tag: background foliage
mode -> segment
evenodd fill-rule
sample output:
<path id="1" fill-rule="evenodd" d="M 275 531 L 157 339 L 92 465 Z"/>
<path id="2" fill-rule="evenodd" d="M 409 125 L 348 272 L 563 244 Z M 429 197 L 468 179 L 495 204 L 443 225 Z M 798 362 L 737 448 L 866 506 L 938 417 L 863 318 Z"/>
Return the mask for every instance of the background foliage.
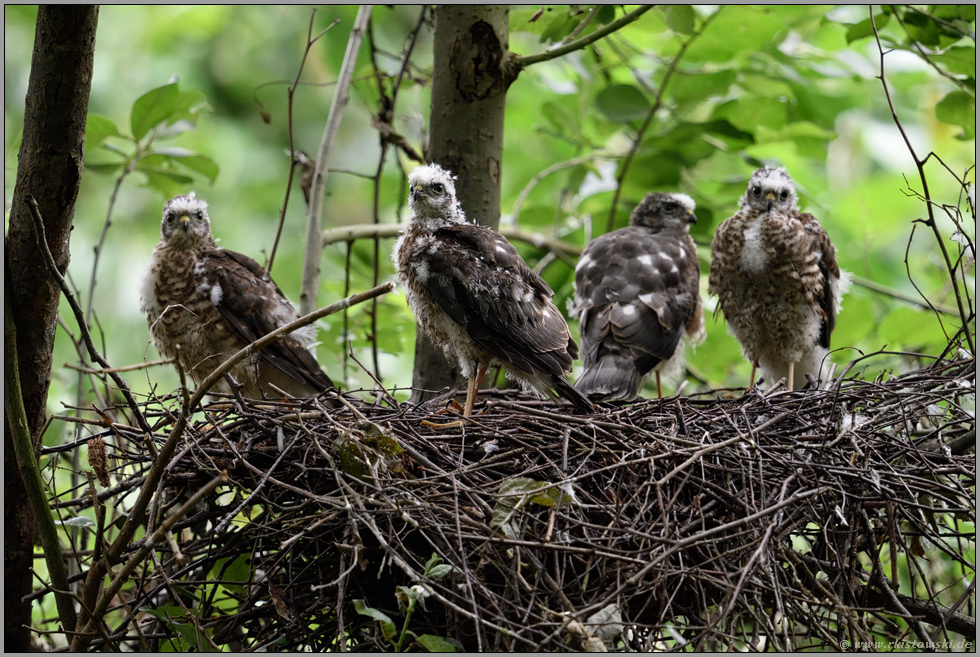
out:
<path id="1" fill-rule="evenodd" d="M 912 222 L 924 216 L 914 165 L 894 125 L 879 80 L 879 55 L 865 7 L 672 7 L 652 11 L 595 46 L 526 69 L 509 91 L 502 190 L 503 221 L 579 244 L 607 230 L 611 203 L 618 198 L 612 228 L 625 225 L 630 208 L 649 190 L 683 190 L 697 199 L 699 221 L 693 230 L 706 272 L 712 231 L 735 210 L 750 171 L 762 163 L 785 165 L 799 185 L 802 206 L 819 217 L 834 240 L 844 269 L 917 300 L 914 282 L 936 306 L 954 306 L 932 237 L 921 230 L 909 244 Z M 118 190 L 91 303 L 104 335 L 107 359 L 118 366 L 153 358 L 134 283 L 158 238 L 159 206 L 171 195 L 193 189 L 211 203 L 215 234 L 223 245 L 265 260 L 274 240 L 289 165 L 286 87 L 295 77 L 308 34 L 310 10 L 304 7 L 107 7 L 100 17 L 85 175 L 73 236 L 71 273 L 83 299 L 89 298 L 92 266 L 120 166 L 161 117 L 177 126 L 156 133 L 152 155 L 142 157 Z M 973 181 L 975 104 L 973 6 L 936 9 L 942 20 L 915 9 L 875 10 L 885 44 L 895 47 L 884 60 L 896 110 L 919 153 L 938 152 L 952 171 Z M 352 97 L 331 166 L 326 204 L 326 227 L 372 222 L 372 180 L 381 148 L 370 120 L 380 104 L 368 43 L 359 57 Z M 832 346 L 939 353 L 948 341 L 935 316 L 919 307 L 856 285 L 844 305 Z M 314 15 L 314 34 L 337 18 L 342 22 L 313 46 L 295 97 L 293 124 L 297 149 L 315 152 L 355 7 L 330 7 Z M 7 6 L 5 34 L 5 189 L 12 189 L 33 31 L 34 9 Z M 426 73 L 431 67 L 431 28 L 422 28 L 395 109 L 394 128 L 422 153 L 429 109 Z M 585 8 L 529 7 L 511 11 L 511 51 L 531 55 L 566 37 L 589 15 Z M 381 301 L 380 374 L 387 385 L 409 386 L 414 324 L 401 296 Z M 692 371 L 708 386 L 741 385 L 749 370 L 720 321 L 709 320 L 708 341 L 689 357 Z M 419 19 L 420 7 L 378 8 L 371 33 L 381 74 L 396 76 L 407 37 Z M 295 185 L 273 275 L 289 296 L 298 297 L 305 205 Z M 356 387 L 370 383 L 355 365 L 343 373 L 343 321 L 323 322 L 318 356 L 332 377 Z M 380 188 L 380 221 L 405 219 L 403 176 L 415 164 L 391 150 Z M 320 305 L 343 295 L 347 246 L 335 243 L 325 248 Z M 373 276 L 373 246 L 363 241 L 351 250 L 349 289 L 367 289 Z M 934 162 L 927 170 L 934 200 L 957 206 L 962 191 L 948 172 Z M 563 306 L 572 291 L 573 259 L 550 262 L 543 272 Z M 363 308 L 351 313 L 348 336 L 359 351 L 370 345 L 369 321 Z M 74 400 L 75 373 L 59 370 L 52 400 Z M 161 391 L 175 388 L 177 378 L 167 367 L 150 370 Z M 618 196 L 614 191 L 620 165 L 640 139 Z M 59 338 L 56 363 L 77 360 L 70 342 Z M 391 276 L 388 239 L 381 246 L 381 279 Z M 596 25 L 612 20 L 620 11 L 608 5 L 590 19 Z M 174 97 L 170 106 L 143 95 L 160 87 Z M 127 376 L 135 390 L 148 390 L 147 375 L 141 372 Z M 525 245 L 520 248 L 533 265 L 544 253 Z M 658 97 L 661 104 L 641 136 L 638 131 Z M 957 230 L 947 217 L 939 216 L 945 237 Z M 846 364 L 857 352 L 844 350 L 834 360 Z M 683 43 L 690 43 L 673 71 L 674 58 Z"/>
<path id="2" fill-rule="evenodd" d="M 527 67 L 508 92 L 502 180 L 502 222 L 577 244 L 626 223 L 630 209 L 650 190 L 682 190 L 697 199 L 699 220 L 692 232 L 700 247 L 708 338 L 689 358 L 689 390 L 745 384 L 749 368 L 704 290 L 712 231 L 735 210 L 751 170 L 764 163 L 785 165 L 798 184 L 802 207 L 818 216 L 837 246 L 840 265 L 888 293 L 857 284 L 846 298 L 832 343 L 839 365 L 876 350 L 939 355 L 960 324 L 958 317 L 923 308 L 923 294 L 935 308 L 955 312 L 956 303 L 932 233 L 915 223 L 926 216 L 917 172 L 881 87 L 880 53 L 866 6 L 670 7 L 651 10 L 634 23 L 583 50 Z M 315 12 L 303 7 L 103 7 L 100 14 L 84 177 L 76 214 L 69 273 L 84 305 L 90 305 L 102 352 L 115 367 L 156 359 L 139 306 L 137 281 L 159 236 L 160 207 L 166 198 L 192 189 L 210 202 L 213 228 L 221 244 L 265 262 L 272 247 L 287 186 L 289 131 L 286 88 L 296 76 L 309 34 L 341 21 L 312 47 L 295 94 L 292 121 L 296 148 L 316 151 L 356 7 L 335 5 Z M 954 255 L 965 249 L 967 286 L 974 290 L 975 72 L 975 5 L 872 8 L 885 49 L 884 68 L 894 108 L 920 158 L 932 151 L 940 156 L 925 167 L 941 235 Z M 422 10 L 415 6 L 376 7 L 369 39 L 362 48 L 327 187 L 325 228 L 375 221 L 373 177 L 381 150 L 371 119 L 381 106 L 377 69 L 388 94 Z M 347 339 L 359 361 L 371 367 L 371 344 L 377 339 L 380 377 L 387 386 L 410 386 L 415 324 L 402 296 L 392 293 L 378 302 L 379 332 L 373 337 L 368 304 L 321 323 L 318 358 L 333 379 L 351 388 L 371 387 L 370 377 L 345 358 Z M 8 209 L 15 175 L 36 8 L 5 6 L 5 199 Z M 510 50 L 520 55 L 535 54 L 623 15 L 621 7 L 535 6 L 512 9 Z M 377 266 L 381 281 L 393 276 L 388 238 L 376 262 L 371 240 L 325 247 L 319 306 L 372 286 Z M 420 153 L 426 148 L 432 27 L 425 23 L 419 32 L 394 108 L 393 128 Z M 288 296 L 298 299 L 306 206 L 298 185 L 294 185 L 272 274 Z M 416 164 L 391 148 L 378 191 L 378 220 L 386 224 L 406 219 L 404 174 Z M 574 258 L 520 244 L 528 263 L 540 266 L 563 309 L 572 293 Z M 51 410 L 92 403 L 92 381 L 65 367 L 57 367 L 51 391 Z M 176 374 L 167 366 L 124 374 L 135 393 L 176 388 Z M 854 372 L 869 377 L 925 362 L 911 355 L 874 358 Z M 56 341 L 55 364 L 77 363 L 72 320 L 66 319 Z M 63 442 L 67 424 L 54 423 L 44 443 Z M 952 218 L 957 208 L 967 215 L 960 234 Z M 971 184 L 969 199 L 956 177 Z"/>

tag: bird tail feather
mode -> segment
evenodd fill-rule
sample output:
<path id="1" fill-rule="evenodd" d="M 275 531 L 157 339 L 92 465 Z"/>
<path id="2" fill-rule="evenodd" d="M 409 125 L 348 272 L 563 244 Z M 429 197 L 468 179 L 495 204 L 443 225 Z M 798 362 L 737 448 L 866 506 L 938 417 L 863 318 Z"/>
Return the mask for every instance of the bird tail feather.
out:
<path id="1" fill-rule="evenodd" d="M 624 358 L 614 354 L 610 354 L 600 358 L 595 364 L 584 371 L 576 384 L 577 390 L 595 400 L 606 401 L 618 400 L 631 401 L 636 398 L 642 376 L 637 370 L 632 359 Z"/>
<path id="2" fill-rule="evenodd" d="M 562 377 L 556 377 L 554 387 L 560 396 L 571 402 L 579 409 L 588 412 L 594 412 L 595 408 L 591 402 L 586 396 L 570 383 Z"/>

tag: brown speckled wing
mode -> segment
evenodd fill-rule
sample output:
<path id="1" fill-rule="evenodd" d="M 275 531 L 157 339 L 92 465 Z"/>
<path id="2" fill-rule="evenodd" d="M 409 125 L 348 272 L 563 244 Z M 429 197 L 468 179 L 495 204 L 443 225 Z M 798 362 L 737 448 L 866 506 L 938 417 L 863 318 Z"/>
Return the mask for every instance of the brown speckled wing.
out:
<path id="1" fill-rule="evenodd" d="M 496 232 L 478 225 L 462 224 L 440 228 L 432 234 L 439 248 L 422 254 L 428 261 L 429 276 L 426 287 L 440 308 L 462 327 L 476 344 L 497 358 L 524 372 L 552 374 L 559 377 L 570 370 L 572 362 L 578 353 L 577 345 L 570 337 L 565 319 L 551 301 L 552 290 L 540 276 L 530 270 L 512 245 Z"/>
<path id="2" fill-rule="evenodd" d="M 220 298 L 212 295 L 212 300 L 217 300 L 216 307 L 221 316 L 237 335 L 243 347 L 296 318 L 295 310 L 266 272 L 257 262 L 245 255 L 224 249 L 213 249 L 202 259 L 204 280 L 211 286 L 217 285 L 221 288 Z M 311 353 L 293 337 L 284 336 L 259 352 L 261 358 L 298 383 L 308 385 L 319 391 L 333 387 L 332 381 L 322 370 Z"/>
<path id="3" fill-rule="evenodd" d="M 630 399 L 635 396 L 641 377 L 665 360 L 673 356 L 688 325 L 700 308 L 698 287 L 699 265 L 695 246 L 687 233 L 676 231 L 655 233 L 646 228 L 631 226 L 595 239 L 585 250 L 576 273 L 576 295 L 581 312 L 580 327 L 585 368 L 577 386 L 584 392 L 601 397 Z"/>
<path id="4" fill-rule="evenodd" d="M 819 304 L 824 316 L 824 322 L 821 328 L 820 341 L 821 346 L 830 349 L 830 337 L 836 325 L 836 306 L 831 287 L 831 279 L 840 280 L 840 271 L 836 258 L 835 248 L 825 230 L 814 216 L 808 213 L 799 213 L 799 218 L 807 232 L 812 236 L 814 248 L 819 248 L 821 255 L 819 266 L 822 277 L 821 289 L 818 295 Z"/>

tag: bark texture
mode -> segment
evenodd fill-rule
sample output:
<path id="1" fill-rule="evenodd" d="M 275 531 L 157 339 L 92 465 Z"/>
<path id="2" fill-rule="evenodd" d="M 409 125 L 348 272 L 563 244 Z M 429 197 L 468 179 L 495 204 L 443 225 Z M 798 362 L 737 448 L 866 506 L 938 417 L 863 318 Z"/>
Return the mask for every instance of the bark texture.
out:
<path id="1" fill-rule="evenodd" d="M 494 228 L 498 227 L 500 212 L 500 184 L 506 91 L 516 75 L 513 56 L 509 51 L 508 7 L 499 5 L 440 5 L 435 8 L 434 63 L 431 102 L 428 161 L 437 163 L 458 177 L 456 184 L 458 197 L 468 218 Z M 427 399 L 440 389 L 458 384 L 459 370 L 457 364 L 447 361 L 441 349 L 420 333 L 416 341 L 413 382 L 416 391 L 427 390 L 432 392 L 415 393 L 414 402 Z"/>
<path id="2" fill-rule="evenodd" d="M 25 107 L 23 136 L 5 246 L 5 294 L 10 295 L 24 404 L 33 443 L 37 453 L 45 420 L 60 290 L 45 267 L 24 198 L 29 194 L 36 198 L 45 223 L 47 242 L 59 269 L 64 272 L 70 260 L 69 243 L 73 214 L 83 168 L 85 128 L 93 68 L 98 6 L 41 5 L 38 12 L 30 78 Z M 9 652 L 30 650 L 31 605 L 21 601 L 32 589 L 31 572 L 35 520 L 15 463 L 9 425 L 4 426 L 5 613 L 5 647 Z"/>

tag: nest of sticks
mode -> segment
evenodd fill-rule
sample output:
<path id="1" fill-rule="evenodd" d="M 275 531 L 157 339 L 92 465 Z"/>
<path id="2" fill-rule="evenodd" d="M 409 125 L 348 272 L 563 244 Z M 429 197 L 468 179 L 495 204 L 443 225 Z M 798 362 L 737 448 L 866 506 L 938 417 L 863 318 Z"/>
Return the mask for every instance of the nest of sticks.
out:
<path id="1" fill-rule="evenodd" d="M 508 391 L 484 391 L 481 410 L 464 428 L 431 428 L 443 403 L 397 404 L 385 394 L 368 403 L 349 394 L 341 408 L 329 408 L 324 399 L 274 403 L 215 397 L 198 412 L 166 467 L 149 522 L 176 521 L 116 607 L 122 618 L 103 635 L 121 647 L 159 639 L 188 641 L 189 625 L 214 646 L 245 650 L 296 649 L 361 651 L 450 648 L 500 651 L 611 650 L 792 650 L 858 647 L 949 645 L 975 637 L 975 360 L 956 360 L 886 380 L 840 379 L 825 391 L 725 391 L 612 406 L 589 416 L 564 405 L 526 399 Z M 108 464 L 117 483 L 97 496 L 115 505 L 140 486 L 153 460 L 140 432 L 114 424 Z M 146 403 L 146 418 L 158 421 L 151 441 L 161 445 L 180 410 L 179 399 L 173 397 Z M 55 499 L 56 506 L 85 507 L 93 496 L 73 491 Z M 195 494 L 218 477 L 220 485 L 209 495 Z"/>

